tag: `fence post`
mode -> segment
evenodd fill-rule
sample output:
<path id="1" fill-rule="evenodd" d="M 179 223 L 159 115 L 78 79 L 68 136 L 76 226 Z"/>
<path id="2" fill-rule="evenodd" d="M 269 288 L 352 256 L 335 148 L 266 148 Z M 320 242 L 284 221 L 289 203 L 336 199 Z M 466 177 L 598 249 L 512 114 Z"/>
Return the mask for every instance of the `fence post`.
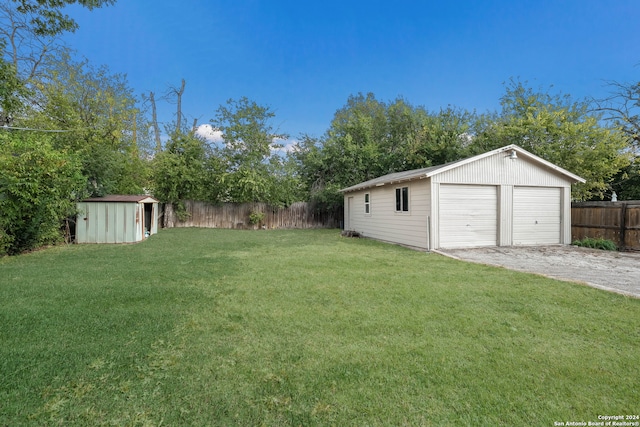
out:
<path id="1" fill-rule="evenodd" d="M 623 202 L 621 207 L 620 216 L 621 214 L 620 223 L 620 235 L 621 233 L 620 242 L 620 250 L 624 251 L 626 247 L 626 219 L 627 203 Z"/>

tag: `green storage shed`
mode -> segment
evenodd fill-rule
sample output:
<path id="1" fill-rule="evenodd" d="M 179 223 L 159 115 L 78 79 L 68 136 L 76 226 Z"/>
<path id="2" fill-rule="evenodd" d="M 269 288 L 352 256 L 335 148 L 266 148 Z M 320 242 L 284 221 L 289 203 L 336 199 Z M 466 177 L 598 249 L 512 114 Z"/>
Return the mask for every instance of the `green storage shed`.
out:
<path id="1" fill-rule="evenodd" d="M 158 216 L 158 200 L 152 197 L 144 195 L 112 195 L 101 197 L 85 199 L 77 204 L 78 212 L 76 227 L 76 243 L 136 243 L 157 232 Z"/>

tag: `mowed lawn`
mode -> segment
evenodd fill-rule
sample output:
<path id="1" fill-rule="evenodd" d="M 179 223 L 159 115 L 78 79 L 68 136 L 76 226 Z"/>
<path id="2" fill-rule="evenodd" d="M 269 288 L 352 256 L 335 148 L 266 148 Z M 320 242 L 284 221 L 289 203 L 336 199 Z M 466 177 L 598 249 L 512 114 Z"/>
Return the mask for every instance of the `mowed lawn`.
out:
<path id="1" fill-rule="evenodd" d="M 0 260 L 0 426 L 85 425 L 175 426 L 196 425 L 298 425 L 375 426 L 402 425 L 549 425 L 569 421 L 598 421 L 598 416 L 640 413 L 640 301 L 576 284 L 459 261 L 369 240 L 342 238 L 337 230 L 257 231 L 169 229 L 137 245 L 73 245 Z"/>

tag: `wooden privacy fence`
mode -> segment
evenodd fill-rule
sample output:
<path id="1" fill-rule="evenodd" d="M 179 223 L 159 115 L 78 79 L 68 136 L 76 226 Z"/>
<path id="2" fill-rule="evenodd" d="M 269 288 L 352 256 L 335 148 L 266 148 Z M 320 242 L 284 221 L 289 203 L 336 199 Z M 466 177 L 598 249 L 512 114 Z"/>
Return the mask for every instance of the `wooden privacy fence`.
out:
<path id="1" fill-rule="evenodd" d="M 619 202 L 584 202 L 572 203 L 571 215 L 572 227 L 572 240 L 580 240 L 586 237 L 607 239 L 615 242 L 621 250 L 640 250 L 640 201 L 621 201 Z"/>
<path id="2" fill-rule="evenodd" d="M 263 203 L 232 204 L 230 203 L 217 205 L 198 201 L 185 201 L 185 205 L 188 216 L 184 221 L 178 219 L 171 204 L 165 204 L 162 225 L 169 228 L 176 227 L 192 227 L 238 229 L 256 229 L 260 228 L 273 229 L 335 228 L 339 228 L 343 220 L 343 210 L 339 209 L 332 213 L 316 212 L 308 202 L 297 202 L 285 208 L 275 208 Z M 259 212 L 264 213 L 264 219 L 257 224 L 251 224 L 249 217 L 252 212 Z"/>

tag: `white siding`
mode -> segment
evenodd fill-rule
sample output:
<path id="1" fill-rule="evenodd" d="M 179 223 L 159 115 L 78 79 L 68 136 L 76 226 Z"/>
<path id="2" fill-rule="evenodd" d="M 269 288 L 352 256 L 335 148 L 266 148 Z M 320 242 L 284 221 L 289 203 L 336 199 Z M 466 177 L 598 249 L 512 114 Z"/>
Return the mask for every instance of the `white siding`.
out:
<path id="1" fill-rule="evenodd" d="M 509 151 L 504 151 L 459 164 L 433 171 L 431 177 L 398 184 L 386 184 L 382 186 L 346 193 L 345 198 L 345 223 L 350 229 L 376 239 L 428 249 L 481 246 L 503 246 L 533 244 L 570 243 L 571 235 L 570 212 L 570 195 L 572 178 L 541 161 L 526 155 L 511 160 Z M 408 214 L 395 212 L 395 189 L 402 186 L 410 186 L 411 209 Z M 367 192 L 371 194 L 371 214 L 364 214 L 364 196 Z"/>
<path id="2" fill-rule="evenodd" d="M 562 205 L 561 208 L 562 212 L 561 225 L 561 244 L 571 244 L 572 239 L 571 226 L 571 186 L 566 186 L 561 189 L 561 201 Z"/>
<path id="3" fill-rule="evenodd" d="M 526 158 L 510 159 L 509 154 L 503 152 L 475 161 L 436 175 L 432 179 L 436 182 L 445 183 L 474 184 L 528 186 L 561 187 L 567 185 L 567 178 L 552 169 L 548 169 Z"/>
<path id="4" fill-rule="evenodd" d="M 345 205 L 349 218 L 348 223 L 349 229 L 360 233 L 364 236 L 380 240 L 426 249 L 428 248 L 427 223 L 430 208 L 429 181 L 424 179 L 398 184 L 386 185 L 356 192 L 345 195 Z M 395 212 L 395 188 L 409 187 L 409 212 Z M 364 193 L 370 193 L 370 214 L 366 214 L 364 210 Z M 353 196 L 352 204 L 348 201 Z"/>
<path id="5" fill-rule="evenodd" d="M 513 237 L 513 220 L 514 222 L 513 213 L 513 186 L 507 185 L 499 185 L 498 213 L 499 217 L 498 244 L 500 246 L 508 246 L 512 245 Z"/>
<path id="6" fill-rule="evenodd" d="M 562 214 L 561 205 L 561 188 L 549 187 L 515 187 L 513 197 L 513 245 L 561 244 L 561 218 Z"/>
<path id="7" fill-rule="evenodd" d="M 440 239 L 438 247 L 443 248 L 456 248 L 486 246 L 496 246 L 498 239 L 498 195 L 496 186 L 462 185 L 443 185 L 440 188 L 439 213 L 439 233 Z"/>

